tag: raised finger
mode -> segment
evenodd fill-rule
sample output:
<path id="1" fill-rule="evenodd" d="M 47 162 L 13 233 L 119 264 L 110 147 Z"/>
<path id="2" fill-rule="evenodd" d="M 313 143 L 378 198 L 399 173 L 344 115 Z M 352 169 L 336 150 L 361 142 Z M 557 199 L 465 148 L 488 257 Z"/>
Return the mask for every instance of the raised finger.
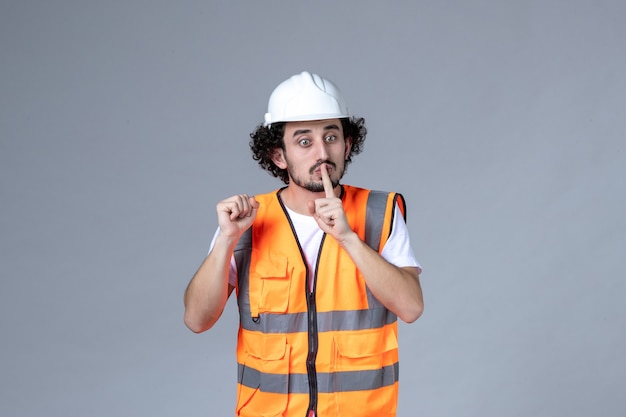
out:
<path id="1" fill-rule="evenodd" d="M 326 198 L 334 198 L 335 196 L 332 184 L 330 177 L 328 173 L 326 164 L 322 164 L 320 168 L 322 179 L 323 184 L 326 196 Z"/>

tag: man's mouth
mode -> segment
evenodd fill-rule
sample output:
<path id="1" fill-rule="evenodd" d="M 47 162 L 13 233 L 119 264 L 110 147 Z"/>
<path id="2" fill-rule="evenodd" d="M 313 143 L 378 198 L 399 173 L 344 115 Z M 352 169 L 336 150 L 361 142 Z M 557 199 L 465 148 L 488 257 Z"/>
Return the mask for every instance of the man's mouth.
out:
<path id="1" fill-rule="evenodd" d="M 336 168 L 336 166 L 333 162 L 329 161 L 322 161 L 317 163 L 310 169 L 310 173 L 311 175 L 317 173 L 317 174 L 321 174 L 321 166 L 325 164 L 326 166 L 327 164 L 327 170 Z"/>

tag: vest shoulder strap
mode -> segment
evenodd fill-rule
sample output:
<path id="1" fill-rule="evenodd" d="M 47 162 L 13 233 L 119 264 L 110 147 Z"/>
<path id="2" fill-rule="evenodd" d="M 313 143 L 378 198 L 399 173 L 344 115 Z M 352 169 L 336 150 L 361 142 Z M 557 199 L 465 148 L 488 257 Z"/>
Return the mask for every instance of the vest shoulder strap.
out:
<path id="1" fill-rule="evenodd" d="M 404 197 L 398 193 L 372 190 L 369 194 L 367 202 L 365 242 L 373 249 L 380 253 L 392 232 L 396 205 L 406 222 L 406 207 Z"/>

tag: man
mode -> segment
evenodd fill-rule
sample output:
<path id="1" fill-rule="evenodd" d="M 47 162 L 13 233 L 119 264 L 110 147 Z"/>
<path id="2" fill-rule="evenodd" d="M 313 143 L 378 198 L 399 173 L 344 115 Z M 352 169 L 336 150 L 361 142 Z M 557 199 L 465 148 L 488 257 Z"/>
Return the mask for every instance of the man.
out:
<path id="1" fill-rule="evenodd" d="M 240 318 L 237 352 L 238 370 L 238 394 L 236 416 L 376 416 L 396 416 L 398 388 L 398 359 L 397 316 L 406 322 L 414 322 L 422 314 L 423 302 L 419 278 L 420 267 L 412 252 L 404 219 L 404 201 L 399 194 L 378 192 L 339 184 L 352 157 L 361 151 L 366 132 L 363 120 L 351 116 L 338 88 L 331 82 L 315 74 L 303 72 L 281 83 L 271 95 L 264 123 L 250 137 L 255 160 L 272 174 L 282 179 L 286 186 L 274 192 L 253 197 L 243 194 L 233 196 L 217 203 L 218 228 L 209 254 L 191 280 L 185 293 L 185 323 L 193 332 L 202 332 L 212 327 L 218 319 L 232 290 L 236 287 Z"/>

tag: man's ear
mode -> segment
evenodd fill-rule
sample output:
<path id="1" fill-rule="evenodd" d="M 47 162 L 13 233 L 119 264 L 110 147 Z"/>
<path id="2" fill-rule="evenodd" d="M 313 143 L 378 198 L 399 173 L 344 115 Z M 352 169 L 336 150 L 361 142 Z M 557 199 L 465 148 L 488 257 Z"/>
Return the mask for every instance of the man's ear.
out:
<path id="1" fill-rule="evenodd" d="M 345 151 L 344 160 L 347 160 L 350 154 L 351 149 L 352 145 L 353 142 L 351 137 L 347 137 L 345 140 Z"/>
<path id="2" fill-rule="evenodd" d="M 271 158 L 274 163 L 277 167 L 281 169 L 285 169 L 287 168 L 287 164 L 284 155 L 284 150 L 281 148 L 274 148 L 271 152 Z"/>

